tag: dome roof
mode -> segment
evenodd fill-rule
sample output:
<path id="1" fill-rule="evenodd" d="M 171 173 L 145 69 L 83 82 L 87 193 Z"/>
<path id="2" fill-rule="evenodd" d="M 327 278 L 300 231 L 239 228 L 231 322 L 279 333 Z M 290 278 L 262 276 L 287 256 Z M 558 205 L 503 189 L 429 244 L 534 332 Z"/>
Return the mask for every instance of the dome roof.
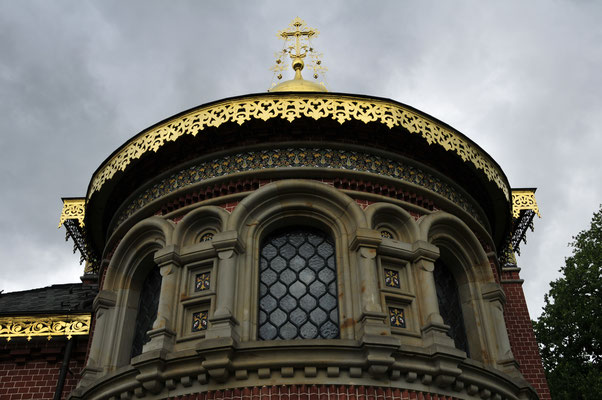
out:
<path id="1" fill-rule="evenodd" d="M 323 85 L 300 78 L 295 77 L 294 79 L 283 82 L 277 85 L 268 91 L 272 92 L 327 92 L 327 89 Z"/>

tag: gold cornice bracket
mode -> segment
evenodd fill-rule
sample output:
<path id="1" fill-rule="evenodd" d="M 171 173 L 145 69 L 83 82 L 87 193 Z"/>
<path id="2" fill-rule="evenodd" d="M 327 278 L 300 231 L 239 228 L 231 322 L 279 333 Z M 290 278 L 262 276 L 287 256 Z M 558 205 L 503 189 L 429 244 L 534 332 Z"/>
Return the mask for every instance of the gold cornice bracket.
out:
<path id="1" fill-rule="evenodd" d="M 536 189 L 512 189 L 512 208 L 513 218 L 518 219 L 522 210 L 532 210 L 541 218 L 537 202 L 535 197 L 535 193 Z"/>
<path id="2" fill-rule="evenodd" d="M 86 202 L 86 198 L 63 198 L 63 207 L 58 227 L 59 228 L 68 220 L 77 220 L 80 228 L 84 228 L 85 208 Z"/>
<path id="3" fill-rule="evenodd" d="M 337 95 L 307 93 L 302 95 L 279 93 L 228 100 L 197 108 L 185 114 L 168 120 L 160 125 L 144 131 L 127 143 L 112 157 L 103 164 L 93 176 L 87 196 L 88 199 L 118 172 L 126 170 L 129 164 L 150 152 L 155 152 L 166 143 L 175 141 L 183 136 L 200 134 L 207 127 L 217 127 L 230 121 L 241 125 L 250 120 L 284 119 L 290 122 L 303 117 L 317 119 L 333 119 L 341 124 L 351 120 L 380 123 L 390 128 L 403 127 L 412 135 L 419 135 L 430 145 L 437 145 L 448 151 L 453 152 L 465 162 L 471 164 L 479 170 L 503 192 L 506 199 L 510 203 L 510 189 L 507 184 L 502 171 L 488 155 L 461 134 L 403 105 L 386 100 Z"/>
<path id="4" fill-rule="evenodd" d="M 97 258 L 87 243 L 87 237 L 85 223 L 85 218 L 86 198 L 63 198 L 63 207 L 59 223 L 59 227 L 64 226 L 66 230 L 66 240 L 72 238 L 74 245 L 74 253 L 79 249 L 80 255 L 80 263 L 86 260 L 86 266 L 83 275 L 94 274 L 97 268 Z"/>
<path id="5" fill-rule="evenodd" d="M 91 315 L 87 314 L 83 315 L 42 315 L 30 316 L 0 317 L 0 338 L 4 337 L 9 341 L 15 337 L 26 337 L 28 341 L 33 337 L 47 337 L 49 341 L 53 337 L 65 336 L 70 339 L 75 335 L 88 335 L 90 330 Z"/>

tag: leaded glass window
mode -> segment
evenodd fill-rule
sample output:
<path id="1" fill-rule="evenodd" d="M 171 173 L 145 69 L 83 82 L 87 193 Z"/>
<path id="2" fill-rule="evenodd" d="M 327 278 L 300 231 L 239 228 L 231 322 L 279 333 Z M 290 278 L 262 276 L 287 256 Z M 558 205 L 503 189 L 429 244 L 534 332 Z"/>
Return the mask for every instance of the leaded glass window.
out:
<path id="1" fill-rule="evenodd" d="M 456 347 L 464 351 L 469 355 L 469 351 L 461 306 L 457 284 L 451 272 L 442 261 L 438 260 L 435 263 L 434 276 L 438 301 L 440 313 L 446 325 L 450 327 L 448 334 L 454 341 Z"/>
<path id="2" fill-rule="evenodd" d="M 153 267 L 149 272 L 144 281 L 140 295 L 139 302 L 138 311 L 135 324 L 135 333 L 132 348 L 131 357 L 134 357 L 142 353 L 143 345 L 147 343 L 150 339 L 147 333 L 151 328 L 157 316 L 158 306 L 160 294 L 161 282 L 162 278 L 158 267 Z"/>
<path id="3" fill-rule="evenodd" d="M 259 307 L 259 326 L 258 335 L 261 340 L 294 339 L 311 339 L 316 338 L 331 339 L 339 337 L 335 251 L 334 241 L 323 232 L 312 228 L 298 228 L 278 231 L 265 239 L 261 247 L 260 260 Z"/>

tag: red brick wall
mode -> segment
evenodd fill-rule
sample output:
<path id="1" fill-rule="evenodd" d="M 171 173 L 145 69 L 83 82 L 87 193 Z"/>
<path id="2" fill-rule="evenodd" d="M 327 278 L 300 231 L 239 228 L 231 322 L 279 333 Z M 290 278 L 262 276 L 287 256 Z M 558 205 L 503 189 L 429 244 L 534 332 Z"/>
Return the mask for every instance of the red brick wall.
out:
<path id="1" fill-rule="evenodd" d="M 542 363 L 522 287 L 522 280 L 520 280 L 518 268 L 502 269 L 502 286 L 506 295 L 506 302 L 504 315 L 513 354 L 520 366 L 520 371 L 527 381 L 532 385 L 539 395 L 541 399 L 551 399 L 550 394 Z"/>
<path id="2" fill-rule="evenodd" d="M 458 398 L 454 397 L 413 391 L 369 386 L 299 385 L 268 386 L 226 390 L 209 391 L 202 393 L 167 398 L 171 400 L 256 400 L 262 399 L 271 400 L 404 400 L 408 399 L 425 400 L 452 400 Z"/>
<path id="3" fill-rule="evenodd" d="M 31 399 L 40 400 L 53 399 L 63 359 L 66 341 L 56 338 L 49 341 L 45 338 L 35 338 L 28 342 L 23 338 L 15 338 L 10 342 L 3 341 L 0 345 L 0 400 L 14 400 Z M 68 395 L 75 387 L 80 378 L 80 374 L 84 364 L 87 341 L 87 337 L 79 338 L 73 350 L 69 368 L 73 375 L 67 373 L 62 398 L 66 399 Z"/>

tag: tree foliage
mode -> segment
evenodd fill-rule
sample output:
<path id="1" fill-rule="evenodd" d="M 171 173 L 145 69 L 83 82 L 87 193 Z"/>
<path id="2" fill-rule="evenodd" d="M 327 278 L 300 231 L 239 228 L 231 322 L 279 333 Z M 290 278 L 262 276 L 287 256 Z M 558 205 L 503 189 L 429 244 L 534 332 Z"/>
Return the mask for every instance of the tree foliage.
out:
<path id="1" fill-rule="evenodd" d="M 602 399 L 602 207 L 594 214 L 590 228 L 577 234 L 569 245 L 572 249 L 572 255 L 565 260 L 565 266 L 559 270 L 564 275 L 551 283 L 551 289 L 545 297 L 545 305 L 541 317 L 534 325 L 551 394 L 553 399 Z"/>

